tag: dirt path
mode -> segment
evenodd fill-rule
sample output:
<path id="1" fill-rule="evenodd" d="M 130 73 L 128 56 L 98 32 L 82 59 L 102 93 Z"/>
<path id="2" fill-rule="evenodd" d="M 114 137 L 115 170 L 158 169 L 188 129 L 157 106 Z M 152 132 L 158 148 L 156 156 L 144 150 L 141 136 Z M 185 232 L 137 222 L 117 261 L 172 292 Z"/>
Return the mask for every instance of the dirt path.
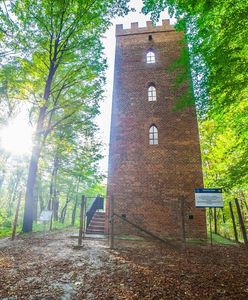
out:
<path id="1" fill-rule="evenodd" d="M 7 239 L 0 241 L 0 299 L 92 299 L 135 299 L 139 300 L 150 299 L 248 299 L 248 265 L 247 250 L 234 246 L 215 246 L 212 251 L 206 247 L 196 247 L 183 252 L 176 252 L 162 245 L 149 242 L 122 242 L 122 248 L 118 250 L 110 250 L 105 240 L 85 240 L 83 249 L 74 249 L 77 241 L 69 237 L 73 232 L 56 232 L 45 236 L 36 234 L 28 237 L 18 237 L 16 241 L 12 242 Z"/>

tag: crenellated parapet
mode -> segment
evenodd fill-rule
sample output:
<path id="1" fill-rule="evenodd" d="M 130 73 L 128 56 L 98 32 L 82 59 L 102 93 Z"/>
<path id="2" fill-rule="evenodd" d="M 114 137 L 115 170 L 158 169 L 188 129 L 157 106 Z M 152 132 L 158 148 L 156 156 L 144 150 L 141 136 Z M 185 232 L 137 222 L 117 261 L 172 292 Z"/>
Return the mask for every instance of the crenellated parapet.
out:
<path id="1" fill-rule="evenodd" d="M 165 19 L 163 21 L 162 19 L 162 24 L 163 25 L 153 26 L 152 21 L 147 21 L 146 23 L 146 27 L 139 27 L 139 26 L 138 22 L 131 23 L 131 28 L 125 29 L 123 29 L 123 24 L 117 24 L 116 27 L 116 36 L 129 35 L 133 34 L 150 33 L 159 32 L 170 31 L 174 31 L 175 29 L 170 23 L 169 19 Z"/>

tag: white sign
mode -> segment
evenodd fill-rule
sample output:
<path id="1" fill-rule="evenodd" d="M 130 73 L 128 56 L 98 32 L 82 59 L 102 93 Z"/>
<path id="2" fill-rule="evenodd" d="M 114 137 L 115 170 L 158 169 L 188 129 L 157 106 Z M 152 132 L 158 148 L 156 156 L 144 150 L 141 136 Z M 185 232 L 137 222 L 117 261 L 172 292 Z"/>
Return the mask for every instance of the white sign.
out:
<path id="1" fill-rule="evenodd" d="M 206 189 L 198 188 L 200 189 L 195 189 L 195 203 L 196 207 L 223 207 L 222 193 L 222 189 Z"/>
<path id="2" fill-rule="evenodd" d="M 43 210 L 40 215 L 40 221 L 50 221 L 52 216 L 52 211 L 48 210 Z"/>

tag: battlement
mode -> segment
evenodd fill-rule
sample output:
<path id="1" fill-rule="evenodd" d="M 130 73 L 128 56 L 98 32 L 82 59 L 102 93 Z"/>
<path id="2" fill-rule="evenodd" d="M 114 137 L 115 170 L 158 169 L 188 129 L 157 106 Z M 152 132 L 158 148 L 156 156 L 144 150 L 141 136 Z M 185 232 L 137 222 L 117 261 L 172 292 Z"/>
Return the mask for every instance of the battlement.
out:
<path id="1" fill-rule="evenodd" d="M 123 24 L 117 24 L 116 27 L 116 36 L 129 35 L 143 33 L 152 33 L 156 32 L 173 31 L 175 30 L 173 26 L 170 23 L 169 19 L 165 19 L 163 20 L 162 21 L 162 25 L 154 26 L 153 27 L 152 21 L 147 21 L 146 23 L 146 27 L 139 27 L 139 26 L 138 22 L 131 23 L 131 28 L 125 29 L 123 29 Z"/>

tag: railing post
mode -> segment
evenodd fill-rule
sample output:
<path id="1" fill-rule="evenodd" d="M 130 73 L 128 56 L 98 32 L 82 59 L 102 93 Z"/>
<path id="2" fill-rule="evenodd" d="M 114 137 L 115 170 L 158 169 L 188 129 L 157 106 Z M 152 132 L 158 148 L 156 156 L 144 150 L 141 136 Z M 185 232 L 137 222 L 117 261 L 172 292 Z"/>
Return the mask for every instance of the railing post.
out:
<path id="1" fill-rule="evenodd" d="M 88 197 L 85 197 L 84 202 L 84 207 L 83 212 L 84 216 L 83 221 L 83 240 L 85 237 L 86 231 L 87 229 L 86 224 L 87 220 L 86 215 L 87 198 Z"/>
<path id="2" fill-rule="evenodd" d="M 114 199 L 113 195 L 111 195 L 110 200 L 110 218 L 109 223 L 110 221 L 110 249 L 114 249 Z"/>
<path id="3" fill-rule="evenodd" d="M 235 240 L 237 243 L 239 242 L 238 237 L 236 226 L 235 219 L 233 211 L 232 204 L 233 203 L 229 202 L 230 211 L 233 225 Z"/>
<path id="4" fill-rule="evenodd" d="M 235 198 L 235 202 L 238 214 L 240 226 L 242 233 L 244 241 L 245 244 L 248 249 L 248 241 L 247 237 L 246 230 L 243 220 L 240 208 L 239 203 L 237 198 Z"/>

